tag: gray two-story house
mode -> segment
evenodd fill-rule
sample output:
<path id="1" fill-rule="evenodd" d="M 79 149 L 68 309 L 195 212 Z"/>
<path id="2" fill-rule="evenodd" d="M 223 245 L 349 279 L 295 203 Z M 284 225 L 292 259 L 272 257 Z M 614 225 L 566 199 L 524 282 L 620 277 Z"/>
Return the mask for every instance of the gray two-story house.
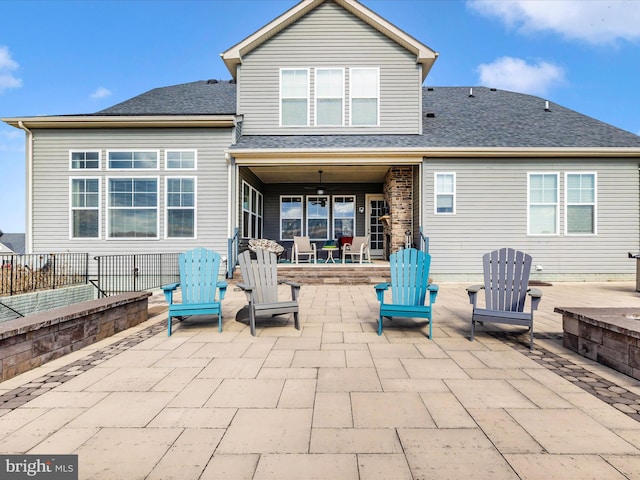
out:
<path id="1" fill-rule="evenodd" d="M 381 258 L 408 244 L 423 246 L 428 237 L 433 276 L 439 280 L 466 280 L 481 273 L 481 253 L 507 245 L 531 253 L 541 279 L 560 280 L 630 279 L 636 270 L 626 253 L 640 248 L 640 137 L 537 97 L 485 87 L 428 87 L 428 74 L 438 56 L 436 52 L 354 0 L 304 0 L 220 55 L 230 73 L 230 80 L 209 80 L 158 88 L 94 114 L 9 118 L 4 121 L 27 132 L 27 251 L 88 251 L 92 254 L 174 252 L 205 245 L 224 254 L 251 238 L 270 238 L 289 248 L 295 235 L 304 235 L 319 243 L 343 237 L 368 234 L 372 255 Z"/>

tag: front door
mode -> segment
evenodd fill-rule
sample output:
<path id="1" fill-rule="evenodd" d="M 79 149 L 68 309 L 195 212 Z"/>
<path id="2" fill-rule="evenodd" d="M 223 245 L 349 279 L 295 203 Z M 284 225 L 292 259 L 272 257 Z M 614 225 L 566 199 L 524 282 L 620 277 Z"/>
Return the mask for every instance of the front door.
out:
<path id="1" fill-rule="evenodd" d="M 382 194 L 366 194 L 366 231 L 370 238 L 369 245 L 371 257 L 379 258 L 383 258 L 384 252 L 384 232 L 383 225 L 379 218 L 385 213 L 386 203 Z"/>

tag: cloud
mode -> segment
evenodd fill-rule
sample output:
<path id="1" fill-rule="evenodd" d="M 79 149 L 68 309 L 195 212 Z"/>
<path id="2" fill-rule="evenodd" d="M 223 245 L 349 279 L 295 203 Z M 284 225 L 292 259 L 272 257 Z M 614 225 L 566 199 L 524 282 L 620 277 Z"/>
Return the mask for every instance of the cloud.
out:
<path id="1" fill-rule="evenodd" d="M 18 63 L 13 60 L 7 46 L 0 45 L 0 93 L 9 88 L 18 88 L 22 86 L 22 80 L 14 76 L 11 72 L 18 69 L 19 67 Z"/>
<path id="2" fill-rule="evenodd" d="M 112 95 L 112 92 L 108 89 L 104 87 L 98 87 L 97 90 L 90 95 L 90 98 L 95 99 L 100 99 L 108 97 Z"/>
<path id="3" fill-rule="evenodd" d="M 505 56 L 497 59 L 492 63 L 479 65 L 478 70 L 480 77 L 480 83 L 485 86 L 492 87 L 524 93 L 539 95 L 545 94 L 553 87 L 564 83 L 565 79 L 564 70 L 555 64 L 541 61 L 535 64 L 529 64 L 522 59 Z"/>
<path id="4" fill-rule="evenodd" d="M 466 5 L 481 14 L 490 17 L 499 17 L 509 28 L 515 28 L 524 33 L 531 33 L 543 31 L 551 31 L 571 39 L 583 41 L 593 44 L 611 44 L 621 40 L 633 42 L 640 41 L 640 2 L 633 0 L 592 0 L 588 1 L 568 0 L 550 0 L 542 1 L 520 0 L 468 0 Z"/>

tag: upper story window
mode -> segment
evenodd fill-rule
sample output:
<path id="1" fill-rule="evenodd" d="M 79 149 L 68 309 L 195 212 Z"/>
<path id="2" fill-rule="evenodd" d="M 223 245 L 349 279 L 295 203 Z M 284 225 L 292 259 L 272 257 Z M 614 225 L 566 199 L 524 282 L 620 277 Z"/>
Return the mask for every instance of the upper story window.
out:
<path id="1" fill-rule="evenodd" d="M 353 126 L 377 126 L 379 123 L 379 68 L 350 68 L 350 124 Z"/>
<path id="2" fill-rule="evenodd" d="M 192 170 L 196 170 L 197 150 L 166 150 L 165 154 L 166 158 L 166 170 L 172 170 L 177 169 Z"/>
<path id="3" fill-rule="evenodd" d="M 158 178 L 111 178 L 107 180 L 108 190 L 108 238 L 158 238 Z"/>
<path id="4" fill-rule="evenodd" d="M 596 173 L 566 173 L 565 184 L 566 191 L 565 198 L 566 199 L 565 228 L 566 234 L 570 234 L 583 235 L 596 233 Z"/>
<path id="5" fill-rule="evenodd" d="M 108 169 L 158 169 L 158 151 L 107 151 L 108 161 Z"/>
<path id="6" fill-rule="evenodd" d="M 280 87 L 281 107 L 280 118 L 281 126 L 309 126 L 309 69 L 280 69 Z"/>
<path id="7" fill-rule="evenodd" d="M 70 178 L 71 196 L 70 200 L 71 206 L 71 238 L 99 238 L 100 230 L 100 182 L 98 178 Z"/>
<path id="8" fill-rule="evenodd" d="M 435 214 L 456 214 L 456 177 L 455 173 L 435 173 L 435 185 L 434 189 L 435 195 Z"/>
<path id="9" fill-rule="evenodd" d="M 315 109 L 316 121 L 317 126 L 344 126 L 344 70 L 340 68 L 324 69 L 316 68 L 315 91 L 315 97 L 316 105 Z"/>
<path id="10" fill-rule="evenodd" d="M 529 199 L 528 214 L 528 234 L 533 235 L 556 235 L 558 231 L 558 224 L 559 220 L 558 209 L 559 193 L 558 173 L 530 173 L 528 176 L 528 195 Z"/>
<path id="11" fill-rule="evenodd" d="M 95 170 L 100 168 L 100 151 L 70 151 L 70 168 L 74 170 L 79 169 L 91 169 Z"/>

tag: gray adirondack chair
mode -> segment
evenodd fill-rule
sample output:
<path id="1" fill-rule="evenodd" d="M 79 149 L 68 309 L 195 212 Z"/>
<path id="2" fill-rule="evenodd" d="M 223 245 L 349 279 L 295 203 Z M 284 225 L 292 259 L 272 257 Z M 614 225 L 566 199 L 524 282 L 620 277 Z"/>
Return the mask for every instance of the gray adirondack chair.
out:
<path id="1" fill-rule="evenodd" d="M 299 330 L 299 307 L 298 300 L 300 284 L 292 281 L 277 279 L 277 258 L 275 254 L 264 249 L 255 249 L 256 260 L 252 260 L 250 252 L 246 251 L 238 256 L 243 282 L 236 285 L 246 293 L 248 304 L 236 314 L 236 320 L 249 319 L 251 335 L 255 336 L 255 325 L 256 317 L 260 315 L 268 315 L 273 316 L 285 314 L 293 314 L 295 328 Z M 278 284 L 288 284 L 291 288 L 291 301 L 279 301 L 278 296 Z"/>
<path id="2" fill-rule="evenodd" d="M 528 286 L 532 260 L 531 256 L 523 252 L 508 248 L 502 248 L 483 255 L 484 285 L 475 285 L 467 288 L 470 302 L 473 305 L 470 340 L 474 340 L 476 322 L 482 324 L 488 322 L 524 326 L 529 328 L 530 337 L 529 348 L 533 350 L 533 313 L 538 307 L 543 293 L 539 290 Z M 478 308 L 477 301 L 477 295 L 481 289 L 485 289 L 485 308 Z M 530 311 L 524 311 L 527 294 L 530 298 Z"/>

